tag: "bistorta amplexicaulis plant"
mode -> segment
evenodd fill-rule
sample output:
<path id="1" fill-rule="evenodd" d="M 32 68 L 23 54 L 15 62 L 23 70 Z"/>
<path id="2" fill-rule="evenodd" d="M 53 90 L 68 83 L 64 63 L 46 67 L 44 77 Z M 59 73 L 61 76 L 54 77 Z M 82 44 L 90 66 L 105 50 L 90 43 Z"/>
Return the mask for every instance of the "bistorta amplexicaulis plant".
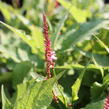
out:
<path id="1" fill-rule="evenodd" d="M 51 76 L 51 69 L 53 69 L 55 64 L 55 62 L 54 62 L 57 58 L 55 53 L 56 52 L 52 50 L 51 46 L 51 42 L 49 36 L 50 38 L 48 28 L 48 24 L 46 18 L 46 17 L 43 13 L 43 19 L 44 25 L 43 30 L 44 28 L 43 34 L 44 32 L 44 37 L 45 51 L 45 55 L 46 67 L 47 79 L 51 78 L 52 74 Z"/>
<path id="2" fill-rule="evenodd" d="M 47 79 L 51 78 L 52 77 L 51 70 L 52 69 L 54 68 L 55 62 L 54 62 L 57 58 L 55 53 L 56 52 L 52 50 L 51 46 L 51 42 L 49 36 L 50 38 L 49 33 L 48 25 L 45 14 L 43 14 L 43 19 L 44 25 L 43 30 L 44 28 L 43 34 L 44 32 L 44 39 L 45 51 L 45 55 L 46 67 Z M 52 90 L 53 94 L 53 97 L 54 101 L 58 103 L 58 99 L 56 95 L 55 95 L 53 91 Z"/>

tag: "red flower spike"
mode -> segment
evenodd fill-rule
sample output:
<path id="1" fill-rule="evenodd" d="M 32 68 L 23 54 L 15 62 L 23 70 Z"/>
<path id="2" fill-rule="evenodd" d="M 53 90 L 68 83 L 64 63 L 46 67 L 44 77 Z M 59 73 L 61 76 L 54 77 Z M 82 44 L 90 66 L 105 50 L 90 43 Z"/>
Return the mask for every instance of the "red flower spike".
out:
<path id="1" fill-rule="evenodd" d="M 43 13 L 43 20 L 44 24 L 43 31 L 44 36 L 45 48 L 45 55 L 46 67 L 47 79 L 51 78 L 51 69 L 53 69 L 55 64 L 54 60 L 58 59 L 57 58 L 55 53 L 56 52 L 52 50 L 51 46 L 51 42 L 49 36 L 48 24 L 46 18 L 46 17 Z M 53 98 L 56 103 L 58 103 L 58 99 L 56 95 L 55 95 L 53 91 Z"/>
<path id="2" fill-rule="evenodd" d="M 56 57 L 55 51 L 52 50 L 51 46 L 51 42 L 49 37 L 49 33 L 48 24 L 46 18 L 46 17 L 43 13 L 43 19 L 44 25 L 43 29 L 45 29 L 43 31 L 44 35 L 45 49 L 45 53 L 46 67 L 47 79 L 51 78 L 51 69 L 53 69 L 55 64 L 54 60 L 58 59 Z"/>
<path id="3" fill-rule="evenodd" d="M 102 109 L 109 109 L 109 94 L 106 99 L 104 104 L 104 108 Z"/>
<path id="4" fill-rule="evenodd" d="M 56 0 L 55 3 L 55 8 L 58 8 L 60 5 L 58 1 L 59 0 Z"/>

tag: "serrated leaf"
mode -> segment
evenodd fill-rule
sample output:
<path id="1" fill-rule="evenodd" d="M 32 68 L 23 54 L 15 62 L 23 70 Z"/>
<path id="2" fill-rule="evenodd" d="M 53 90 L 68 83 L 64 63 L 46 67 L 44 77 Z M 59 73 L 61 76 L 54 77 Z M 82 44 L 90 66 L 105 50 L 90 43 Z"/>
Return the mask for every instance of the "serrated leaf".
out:
<path id="1" fill-rule="evenodd" d="M 61 74 L 57 75 L 57 78 L 55 78 L 55 77 L 48 80 L 47 80 L 40 82 L 36 82 L 35 80 L 31 80 L 25 83 L 21 84 L 20 83 L 17 87 L 17 97 L 16 101 L 14 105 L 14 109 L 47 109 L 47 108 L 50 104 L 52 100 L 52 89 L 54 85 L 54 84 L 57 80 L 56 79 L 59 79 L 63 74 L 64 73 L 59 73 Z"/>
<path id="2" fill-rule="evenodd" d="M 50 81 L 48 82 L 49 81 L 39 82 L 38 83 L 35 81 L 30 81 L 26 83 L 18 85 L 17 98 L 14 109 L 46 109 L 48 107 L 52 100 L 52 89 L 53 81 L 48 80 Z"/>

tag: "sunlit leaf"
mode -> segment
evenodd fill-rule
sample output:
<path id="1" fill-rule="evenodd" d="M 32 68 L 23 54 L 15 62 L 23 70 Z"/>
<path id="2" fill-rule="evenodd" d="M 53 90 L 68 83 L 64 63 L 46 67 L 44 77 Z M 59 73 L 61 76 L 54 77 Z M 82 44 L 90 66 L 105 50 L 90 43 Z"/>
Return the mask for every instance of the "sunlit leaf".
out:
<path id="1" fill-rule="evenodd" d="M 82 81 L 86 68 L 85 66 L 85 69 L 81 72 L 79 76 L 72 86 L 71 88 L 72 90 L 72 100 L 74 101 L 78 99 L 78 97 L 79 99 L 78 94 Z"/>
<path id="2" fill-rule="evenodd" d="M 58 0 L 64 7 L 65 8 L 68 10 L 77 22 L 85 22 L 88 16 L 89 18 L 91 14 L 90 12 L 86 10 L 82 10 L 75 6 L 70 2 L 63 0 Z"/>
<path id="3" fill-rule="evenodd" d="M 30 36 L 27 35 L 22 31 L 10 26 L 0 21 L 1 25 L 2 24 L 12 31 L 16 34 L 25 42 L 33 49 L 33 52 L 37 53 L 39 51 L 40 54 L 41 52 L 41 51 L 38 46 L 37 48 L 36 45 L 34 45 L 33 41 L 35 40 L 32 40 Z M 36 35 L 36 37 L 37 37 L 37 36 Z"/>
<path id="4" fill-rule="evenodd" d="M 53 95 L 52 93 L 52 89 L 55 82 L 57 81 L 56 78 L 51 78 L 51 79 L 40 82 L 36 82 L 35 80 L 32 80 L 28 82 L 21 84 L 20 83 L 17 87 L 18 91 L 17 89 L 17 98 L 16 102 L 14 106 L 14 109 L 31 109 L 29 108 L 34 109 L 47 109 L 47 108 L 50 104 L 52 100 Z M 58 75 L 57 78 L 58 80 L 61 77 L 63 73 L 62 73 Z"/>
<path id="5" fill-rule="evenodd" d="M 89 40 L 94 33 L 101 28 L 102 28 L 107 24 L 107 20 L 99 20 L 101 19 L 97 20 L 91 21 L 90 22 L 82 24 L 77 31 L 76 31 L 72 34 L 66 37 L 65 38 L 63 41 L 62 45 L 62 49 L 64 49 L 64 50 L 69 48 L 69 46 L 70 48 L 72 44 L 73 45 L 77 44 L 77 43 L 85 40 Z"/>

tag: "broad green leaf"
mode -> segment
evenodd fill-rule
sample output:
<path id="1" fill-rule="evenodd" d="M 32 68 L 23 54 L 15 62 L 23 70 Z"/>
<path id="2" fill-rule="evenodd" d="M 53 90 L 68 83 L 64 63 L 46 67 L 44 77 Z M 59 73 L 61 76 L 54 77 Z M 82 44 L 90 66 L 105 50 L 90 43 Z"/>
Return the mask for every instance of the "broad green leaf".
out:
<path id="1" fill-rule="evenodd" d="M 87 39 L 89 40 L 94 33 L 101 28 L 102 28 L 107 24 L 107 20 L 103 20 L 97 19 L 99 20 L 94 20 L 83 24 L 81 25 L 80 25 L 79 29 L 72 34 L 66 37 L 65 38 L 63 41 L 62 45 L 62 49 L 64 49 L 64 50 L 69 48 L 70 47 L 72 46 L 70 45 L 74 45 L 78 43 L 79 42 L 83 41 Z"/>
<path id="2" fill-rule="evenodd" d="M 3 84 L 1 88 L 2 101 L 2 109 L 12 109 L 12 105 L 10 101 L 8 99 L 5 94 Z"/>
<path id="3" fill-rule="evenodd" d="M 39 28 L 36 26 L 31 24 L 29 20 L 22 16 L 18 14 L 17 13 L 17 18 L 18 16 L 19 20 L 21 20 L 21 23 L 22 21 L 24 25 L 29 29 L 30 29 L 31 33 L 31 39 L 34 46 L 36 46 L 37 50 L 38 48 L 43 54 L 44 52 L 44 40 L 43 35 L 40 29 L 41 28 Z"/>
<path id="4" fill-rule="evenodd" d="M 18 37 L 16 36 L 18 35 L 11 33 L 13 32 L 3 33 L 3 31 L 0 31 L 1 37 L 0 51 L 3 58 L 4 57 L 6 59 L 12 59 L 13 61 L 18 63 L 24 61 L 31 61 L 33 63 L 39 63 L 36 65 L 40 66 L 39 64 L 40 62 L 43 67 L 42 59 L 43 58 L 41 58 L 37 55 L 36 57 L 36 54 L 31 53 L 31 50 L 29 46 L 23 41 Z"/>
<path id="5" fill-rule="evenodd" d="M 47 109 L 47 108 L 50 104 L 52 100 L 52 90 L 53 86 L 56 81 L 56 79 L 55 78 L 51 78 L 51 79 L 40 82 L 36 82 L 35 80 L 32 80 L 28 82 L 21 84 L 17 86 L 18 91 L 17 92 L 17 99 L 15 104 L 14 109 Z M 59 74 L 57 77 L 58 80 L 62 75 L 63 74 Z"/>
<path id="6" fill-rule="evenodd" d="M 104 100 L 100 100 L 100 101 L 88 104 L 85 108 L 80 108 L 83 109 L 103 109 L 104 107 Z"/>
<path id="7" fill-rule="evenodd" d="M 86 68 L 85 67 L 84 71 L 81 72 L 79 76 L 75 82 L 72 86 L 71 88 L 72 90 L 72 100 L 74 101 L 78 99 L 78 94 L 82 81 L 84 74 Z"/>
<path id="8" fill-rule="evenodd" d="M 18 84 L 22 83 L 24 79 L 29 73 L 30 70 L 32 66 L 33 65 L 29 62 L 25 61 L 26 62 L 22 62 L 17 64 L 16 65 L 13 71 L 13 85 L 14 87 Z"/>
<path id="9" fill-rule="evenodd" d="M 48 81 L 38 82 L 34 81 L 30 81 L 26 83 L 18 85 L 17 98 L 14 108 L 15 109 L 46 109 L 48 107 L 52 100 L 52 89 L 54 82 L 53 80 L 46 80 Z"/>
<path id="10" fill-rule="evenodd" d="M 37 48 L 36 45 L 35 46 L 33 42 L 35 41 L 33 40 L 32 40 L 30 36 L 26 35 L 24 32 L 13 27 L 8 25 L 9 24 L 6 24 L 0 21 L 0 23 L 4 25 L 6 27 L 12 31 L 16 34 L 25 42 L 32 48 L 33 52 L 38 53 L 38 52 L 40 53 L 43 52 L 39 49 L 39 45 Z M 36 37 L 37 37 L 37 36 L 36 35 Z"/>
<path id="11" fill-rule="evenodd" d="M 63 0 L 58 0 L 59 2 L 60 3 L 61 3 L 64 8 L 68 10 L 77 22 L 81 23 L 86 21 L 88 16 L 89 18 L 91 15 L 91 13 L 90 12 L 86 10 L 82 10 L 75 6 L 70 2 Z"/>

